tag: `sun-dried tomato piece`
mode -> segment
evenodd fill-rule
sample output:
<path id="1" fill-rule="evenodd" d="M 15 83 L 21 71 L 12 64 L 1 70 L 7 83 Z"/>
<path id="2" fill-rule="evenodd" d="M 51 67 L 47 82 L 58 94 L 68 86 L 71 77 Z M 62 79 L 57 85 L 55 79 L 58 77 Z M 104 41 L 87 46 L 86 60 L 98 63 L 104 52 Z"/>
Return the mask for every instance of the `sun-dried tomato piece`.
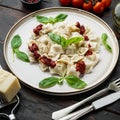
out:
<path id="1" fill-rule="evenodd" d="M 85 32 L 85 28 L 82 24 L 80 27 L 80 33 L 82 36 Z"/>
<path id="2" fill-rule="evenodd" d="M 55 60 L 54 62 L 52 59 L 45 57 L 47 56 L 42 56 L 40 59 L 40 61 L 44 64 L 53 68 L 56 66 Z"/>
<path id="3" fill-rule="evenodd" d="M 50 59 L 45 56 L 42 56 L 40 59 L 41 62 L 46 65 L 49 66 L 50 62 Z"/>
<path id="4" fill-rule="evenodd" d="M 39 31 L 41 30 L 43 25 L 41 24 L 37 25 L 39 26 L 35 26 L 37 27 L 33 29 L 33 32 L 37 35 L 39 35 Z"/>
<path id="5" fill-rule="evenodd" d="M 93 52 L 90 48 L 85 54 L 85 56 L 88 56 L 93 54 Z"/>
<path id="6" fill-rule="evenodd" d="M 76 22 L 76 27 L 80 28 L 80 23 L 78 22 Z"/>
<path id="7" fill-rule="evenodd" d="M 54 68 L 56 66 L 56 62 L 52 60 L 51 59 L 50 66 L 50 67 Z"/>
<path id="8" fill-rule="evenodd" d="M 80 28 L 80 32 L 79 32 L 82 36 L 85 32 L 85 28 L 84 25 L 80 25 L 80 23 L 78 22 L 76 22 L 76 27 Z M 87 38 L 86 39 L 87 41 Z"/>
<path id="9" fill-rule="evenodd" d="M 86 65 L 84 61 L 79 61 L 76 65 L 76 71 L 78 71 L 82 74 L 84 74 L 85 73 Z"/>
<path id="10" fill-rule="evenodd" d="M 30 46 L 28 46 L 29 50 L 32 52 L 37 51 L 38 50 L 38 46 L 34 43 Z"/>
<path id="11" fill-rule="evenodd" d="M 88 48 L 91 48 L 91 44 L 88 44 Z"/>
<path id="12" fill-rule="evenodd" d="M 38 60 L 40 57 L 40 53 L 39 55 L 37 51 L 34 51 L 33 56 L 35 60 Z"/>
<path id="13" fill-rule="evenodd" d="M 84 38 L 85 41 L 88 41 L 89 39 L 87 35 L 85 35 Z"/>

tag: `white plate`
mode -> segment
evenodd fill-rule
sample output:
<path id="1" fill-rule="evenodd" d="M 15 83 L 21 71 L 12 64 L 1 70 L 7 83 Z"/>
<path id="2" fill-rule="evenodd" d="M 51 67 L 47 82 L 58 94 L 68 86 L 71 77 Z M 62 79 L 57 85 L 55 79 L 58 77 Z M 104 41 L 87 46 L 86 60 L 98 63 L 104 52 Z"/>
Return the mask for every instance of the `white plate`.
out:
<path id="1" fill-rule="evenodd" d="M 6 37 L 4 45 L 4 56 L 7 63 L 7 64 L 12 72 L 26 85 L 34 89 L 35 90 L 49 94 L 62 96 L 63 95 L 71 95 L 81 93 L 89 90 L 101 84 L 110 74 L 113 70 L 117 62 L 119 53 L 119 48 L 117 39 L 110 27 L 102 20 L 96 16 L 92 14 L 82 10 L 73 8 L 66 8 L 60 7 L 62 8 L 50 8 L 37 11 L 30 14 L 24 17 L 20 20 L 11 28 Z M 98 65 L 93 69 L 92 73 L 88 74 L 87 74 L 82 78 L 88 85 L 87 87 L 81 90 L 77 89 L 74 89 L 70 87 L 65 83 L 61 86 L 57 85 L 53 87 L 46 89 L 42 89 L 38 87 L 38 83 L 44 78 L 50 76 L 50 73 L 42 72 L 39 67 L 38 64 L 32 64 L 24 62 L 23 62 L 15 57 L 14 62 L 13 59 L 13 55 L 11 47 L 11 39 L 12 39 L 14 35 L 19 34 L 21 37 L 23 42 L 21 47 L 19 48 L 23 51 L 26 52 L 27 46 L 27 42 L 28 42 L 31 35 L 31 30 L 36 26 L 39 24 L 34 16 L 37 15 L 41 15 L 50 17 L 51 16 L 53 17 L 61 13 L 68 14 L 66 21 L 71 22 L 75 22 L 79 21 L 81 24 L 89 26 L 95 33 L 96 35 L 101 36 L 102 33 L 107 33 L 108 37 L 109 35 L 108 41 L 112 48 L 113 52 L 112 54 L 110 53 L 102 47 L 101 46 L 100 55 L 100 61 Z"/>

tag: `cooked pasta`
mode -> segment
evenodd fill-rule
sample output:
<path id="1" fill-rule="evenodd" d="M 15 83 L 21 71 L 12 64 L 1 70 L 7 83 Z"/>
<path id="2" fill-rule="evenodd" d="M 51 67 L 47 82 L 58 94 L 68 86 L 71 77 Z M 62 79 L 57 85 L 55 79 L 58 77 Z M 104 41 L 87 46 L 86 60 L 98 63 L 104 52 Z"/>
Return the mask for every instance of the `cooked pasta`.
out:
<path id="1" fill-rule="evenodd" d="M 41 29 L 38 32 L 37 30 L 38 34 L 37 34 L 33 32 L 32 37 L 33 38 L 29 41 L 28 46 L 29 54 L 31 62 L 38 62 L 42 71 L 46 71 L 46 70 L 50 71 L 51 74 L 56 74 L 61 76 L 70 75 L 74 75 L 78 77 L 81 75 L 92 72 L 92 70 L 96 65 L 99 61 L 99 54 L 100 42 L 100 38 L 96 36 L 93 32 L 88 26 L 80 25 L 80 23 L 79 22 L 73 23 L 75 24 L 67 23 L 64 21 L 65 22 L 61 22 L 54 24 L 49 24 L 51 23 L 45 24 L 40 24 Z M 71 39 L 76 37 L 80 37 L 84 39 L 78 42 L 72 43 L 64 47 L 62 45 L 66 44 L 61 40 L 65 40 L 65 42 Z M 50 36 L 49 37 L 49 33 L 52 33 L 57 36 L 53 36 L 53 37 L 56 41 L 57 38 L 57 42 L 52 40 Z"/>

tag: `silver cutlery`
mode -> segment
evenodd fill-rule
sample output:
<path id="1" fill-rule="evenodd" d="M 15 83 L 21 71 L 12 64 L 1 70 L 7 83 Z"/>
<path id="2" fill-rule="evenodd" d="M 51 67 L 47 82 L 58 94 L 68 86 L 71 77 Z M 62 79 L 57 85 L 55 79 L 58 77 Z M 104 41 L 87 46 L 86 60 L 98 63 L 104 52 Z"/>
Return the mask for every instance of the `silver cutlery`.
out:
<path id="1" fill-rule="evenodd" d="M 70 106 L 60 110 L 56 111 L 52 113 L 52 119 L 57 120 L 60 118 L 61 118 L 68 114 L 80 106 L 89 101 L 102 95 L 108 91 L 110 90 L 115 91 L 120 91 L 120 78 L 116 80 L 115 81 L 110 83 L 107 88 L 105 88 L 92 95 L 85 99 Z"/>
<path id="2" fill-rule="evenodd" d="M 19 96 L 17 94 L 14 99 L 10 102 L 5 101 L 4 99 L 0 99 L 0 109 L 2 109 L 6 107 L 14 104 L 14 106 L 11 111 L 10 115 L 9 115 L 5 113 L 0 113 L 1 118 L 2 116 L 10 120 L 16 120 L 16 118 L 14 114 L 15 111 L 20 102 Z"/>
<path id="3" fill-rule="evenodd" d="M 96 110 L 108 105 L 120 99 L 120 91 L 113 93 L 104 97 L 93 102 L 92 103 L 91 105 L 81 111 L 82 110 L 78 111 L 80 112 L 70 118 L 69 119 L 70 120 L 75 120 L 90 112 L 94 110 Z M 58 119 L 61 120 L 69 120 L 67 119 L 65 119 L 61 118 L 63 119 Z"/>
<path id="4" fill-rule="evenodd" d="M 0 113 L 0 116 L 2 116 L 10 120 L 16 120 L 16 118 L 14 114 L 15 109 L 16 109 L 20 102 L 19 96 L 17 95 L 16 95 L 11 102 L 8 102 L 1 97 L 0 98 L 0 109 L 2 109 L 11 105 L 15 104 L 12 110 L 11 109 L 11 114 L 9 115 L 5 113 Z M 2 67 L 0 64 L 0 69 L 2 69 Z"/>
<path id="5" fill-rule="evenodd" d="M 0 109 L 2 109 L 15 103 L 18 101 L 17 97 L 15 96 L 11 102 L 8 102 L 2 98 L 0 98 Z"/>

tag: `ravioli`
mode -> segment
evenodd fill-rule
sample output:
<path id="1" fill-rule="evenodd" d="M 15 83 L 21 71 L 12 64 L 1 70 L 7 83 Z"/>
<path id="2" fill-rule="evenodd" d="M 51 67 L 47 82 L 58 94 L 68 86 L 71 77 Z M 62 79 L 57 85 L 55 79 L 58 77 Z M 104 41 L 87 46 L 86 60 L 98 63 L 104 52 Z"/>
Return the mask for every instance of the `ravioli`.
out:
<path id="1" fill-rule="evenodd" d="M 100 60 L 99 58 L 100 46 L 100 39 L 88 26 L 82 25 L 81 26 L 80 22 L 70 23 L 63 21 L 65 22 L 61 22 L 53 24 L 47 23 L 49 24 L 40 24 L 41 28 L 38 32 L 39 32 L 39 34 L 35 34 L 33 30 L 32 35 L 32 39 L 29 40 L 28 46 L 29 56 L 32 63 L 37 62 L 41 65 L 40 66 L 41 70 L 45 72 L 46 70 L 50 72 L 52 74 L 56 74 L 61 76 L 74 75 L 78 77 L 81 75 L 91 73 L 94 68 Z M 49 33 L 53 33 L 60 36 L 66 40 L 71 40 L 69 39 L 77 37 L 81 37 L 84 39 L 83 40 L 78 42 L 69 44 L 67 47 L 63 48 L 61 44 L 62 43 L 60 38 L 56 38 L 58 37 L 56 36 L 53 37 L 57 37 L 53 39 L 58 39 L 57 43 L 51 40 Z M 34 48 L 38 48 L 36 49 L 34 51 Z M 33 45 L 34 43 L 34 47 Z"/>

